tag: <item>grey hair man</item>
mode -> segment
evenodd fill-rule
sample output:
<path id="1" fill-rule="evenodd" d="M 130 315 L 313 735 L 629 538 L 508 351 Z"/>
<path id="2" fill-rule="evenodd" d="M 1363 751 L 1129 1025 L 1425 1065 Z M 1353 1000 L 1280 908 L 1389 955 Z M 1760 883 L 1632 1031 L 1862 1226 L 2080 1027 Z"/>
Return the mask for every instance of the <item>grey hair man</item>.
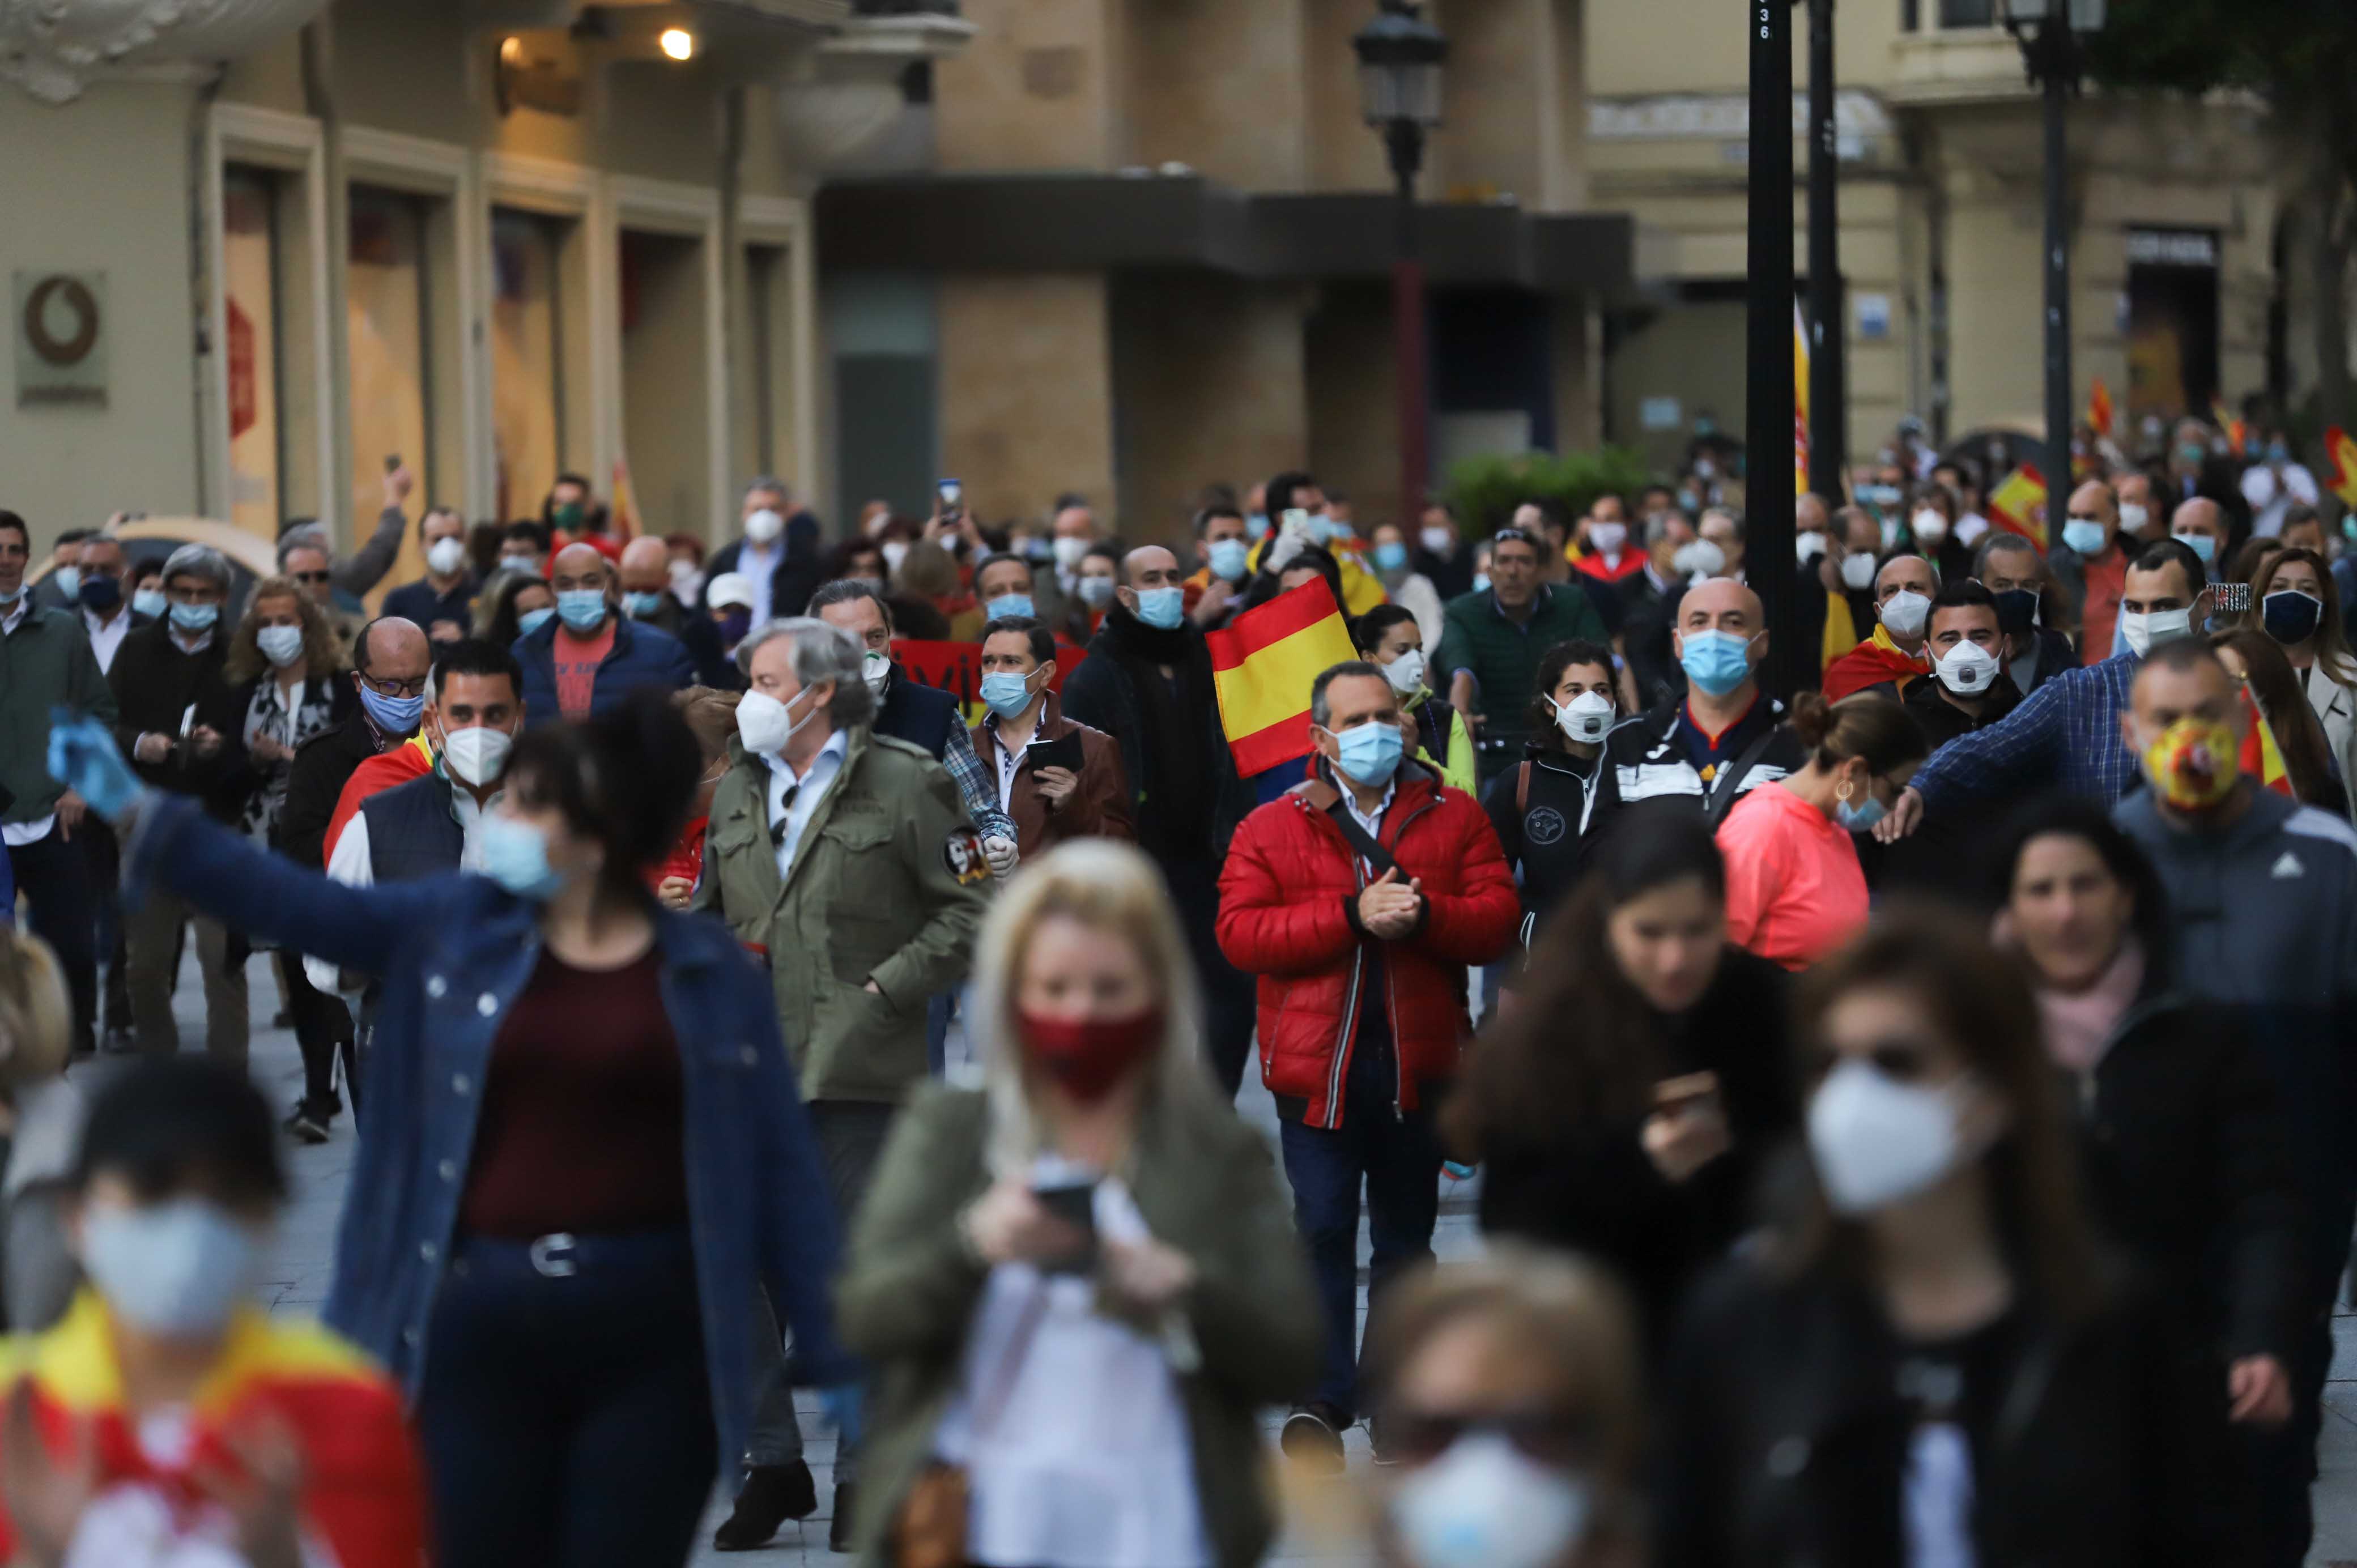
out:
<path id="1" fill-rule="evenodd" d="M 767 952 L 779 1015 L 821 1144 L 838 1213 L 857 1211 L 898 1108 L 928 1072 L 928 1000 L 964 980 L 991 872 L 955 780 L 923 747 L 875 732 L 876 698 L 861 674 L 866 650 L 857 636 L 817 618 L 769 621 L 746 638 L 736 656 L 749 686 L 736 713 L 738 733 L 713 800 L 695 908 L 720 915 L 742 942 Z M 788 1393 L 772 1353 L 751 1448 L 752 1471 L 722 1540 L 770 1531 L 783 1516 L 777 1502 L 811 1487 Z M 837 1509 L 847 1511 L 856 1455 L 837 1458 Z"/>

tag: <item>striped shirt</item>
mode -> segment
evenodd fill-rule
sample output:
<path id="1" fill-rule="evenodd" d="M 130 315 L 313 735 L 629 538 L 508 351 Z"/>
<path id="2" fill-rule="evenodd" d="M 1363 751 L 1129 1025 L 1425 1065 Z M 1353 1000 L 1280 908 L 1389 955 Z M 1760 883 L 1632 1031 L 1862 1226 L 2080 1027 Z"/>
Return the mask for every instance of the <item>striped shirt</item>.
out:
<path id="1" fill-rule="evenodd" d="M 2137 776 L 2139 763 L 2122 737 L 2120 722 L 2141 660 L 2124 654 L 2051 677 L 2006 719 L 1948 743 L 1928 760 L 1911 781 L 1931 811 L 1994 804 L 2053 788 L 2108 804 L 2124 797 Z"/>

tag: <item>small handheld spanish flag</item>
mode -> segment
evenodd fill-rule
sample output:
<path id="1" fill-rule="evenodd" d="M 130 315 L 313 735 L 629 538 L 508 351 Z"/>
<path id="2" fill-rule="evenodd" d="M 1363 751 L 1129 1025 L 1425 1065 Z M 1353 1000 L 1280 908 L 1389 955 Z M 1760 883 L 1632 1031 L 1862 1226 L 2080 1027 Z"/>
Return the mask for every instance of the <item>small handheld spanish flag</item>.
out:
<path id="1" fill-rule="evenodd" d="M 2212 421 L 2226 437 L 2231 453 L 2238 458 L 2245 455 L 2248 433 L 2245 422 L 2233 414 L 2223 397 L 2213 393 L 2212 411 Z"/>
<path id="2" fill-rule="evenodd" d="M 1794 449 L 1796 497 L 1810 492 L 1811 443 L 1810 379 L 1811 370 L 1811 349 L 1808 325 L 1797 297 L 1794 302 L 1794 352 L 1795 405 Z"/>
<path id="3" fill-rule="evenodd" d="M 1237 618 L 1229 627 L 1206 633 L 1222 720 L 1239 776 L 1249 777 L 1308 755 L 1313 749 L 1308 723 L 1311 687 L 1319 672 L 1358 656 L 1330 588 L 1321 577 L 1304 584 Z"/>
<path id="4" fill-rule="evenodd" d="M 2250 722 L 2239 759 L 2242 772 L 2260 781 L 2263 787 L 2290 798 L 2295 795 L 2283 756 L 2266 718 L 2245 684 L 2240 694 Z"/>
<path id="5" fill-rule="evenodd" d="M 1989 520 L 2000 528 L 2029 540 L 2042 553 L 2049 546 L 2049 529 L 2046 516 L 2049 495 L 2046 480 L 2036 466 L 2026 462 L 2018 467 L 1988 498 L 1987 509 Z"/>
<path id="6" fill-rule="evenodd" d="M 2113 399 L 2106 383 L 2101 377 L 2093 381 L 2087 415 L 2088 425 L 2098 437 L 2108 438 L 2113 434 L 2115 413 Z"/>
<path id="7" fill-rule="evenodd" d="M 2346 504 L 2357 509 L 2357 441 L 2341 427 L 2332 426 L 2325 432 L 2325 446 L 2330 469 L 2328 488 Z"/>

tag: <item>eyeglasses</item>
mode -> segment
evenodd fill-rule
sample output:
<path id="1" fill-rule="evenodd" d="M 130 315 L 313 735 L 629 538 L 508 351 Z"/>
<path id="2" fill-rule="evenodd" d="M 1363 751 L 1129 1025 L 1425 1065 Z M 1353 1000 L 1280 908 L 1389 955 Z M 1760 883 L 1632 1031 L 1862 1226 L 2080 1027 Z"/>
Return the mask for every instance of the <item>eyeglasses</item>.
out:
<path id="1" fill-rule="evenodd" d="M 425 693 L 430 676 L 421 676 L 413 680 L 400 681 L 386 680 L 361 672 L 358 677 L 363 683 L 382 695 L 395 697 L 418 697 Z"/>
<path id="2" fill-rule="evenodd" d="M 1468 1433 L 1496 1433 L 1533 1461 L 1554 1467 L 1571 1467 L 1592 1448 L 1592 1423 L 1553 1410 L 1460 1412 L 1396 1410 L 1385 1414 L 1383 1426 L 1386 1446 L 1402 1464 L 1418 1466 L 1434 1461 Z"/>

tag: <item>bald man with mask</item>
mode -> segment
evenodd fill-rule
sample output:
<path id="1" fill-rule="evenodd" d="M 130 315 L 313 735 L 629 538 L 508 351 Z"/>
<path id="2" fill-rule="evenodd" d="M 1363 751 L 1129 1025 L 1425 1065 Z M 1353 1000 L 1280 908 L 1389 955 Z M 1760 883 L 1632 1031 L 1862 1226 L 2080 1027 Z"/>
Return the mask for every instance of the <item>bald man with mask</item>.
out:
<path id="1" fill-rule="evenodd" d="M 538 724 L 555 717 L 574 718 L 608 710 L 630 691 L 649 686 L 675 691 L 695 683 L 694 658 L 681 642 L 652 625 L 635 623 L 621 614 L 619 583 L 613 564 L 594 546 L 578 542 L 560 549 L 551 565 L 550 585 L 557 598 L 557 615 L 533 631 L 516 639 L 512 650 L 522 669 L 527 724 Z"/>
<path id="2" fill-rule="evenodd" d="M 1686 692 L 1667 697 L 1642 716 L 1611 730 L 1605 744 L 1605 783 L 1613 790 L 1612 806 L 1631 811 L 1696 811 L 1714 826 L 1743 793 L 1782 778 L 1806 762 L 1803 747 L 1782 725 L 1783 705 L 1761 691 L 1757 676 L 1768 645 L 1763 606 L 1755 591 L 1729 578 L 1713 577 L 1687 589 L 1677 607 L 1673 647 L 1686 680 Z M 1607 809 L 1600 793 L 1597 811 Z"/>
<path id="3" fill-rule="evenodd" d="M 1254 792 L 1238 775 L 1221 719 L 1205 634 L 1184 613 L 1184 570 L 1173 551 L 1148 545 L 1124 557 L 1114 603 L 1060 694 L 1065 715 L 1115 737 L 1121 747 L 1137 841 L 1163 870 L 1206 987 L 1206 1047 L 1219 1080 L 1232 1099 L 1241 1082 L 1255 1025 L 1254 983 L 1228 963 L 1217 942 L 1218 875 L 1235 828 L 1254 805 Z"/>

